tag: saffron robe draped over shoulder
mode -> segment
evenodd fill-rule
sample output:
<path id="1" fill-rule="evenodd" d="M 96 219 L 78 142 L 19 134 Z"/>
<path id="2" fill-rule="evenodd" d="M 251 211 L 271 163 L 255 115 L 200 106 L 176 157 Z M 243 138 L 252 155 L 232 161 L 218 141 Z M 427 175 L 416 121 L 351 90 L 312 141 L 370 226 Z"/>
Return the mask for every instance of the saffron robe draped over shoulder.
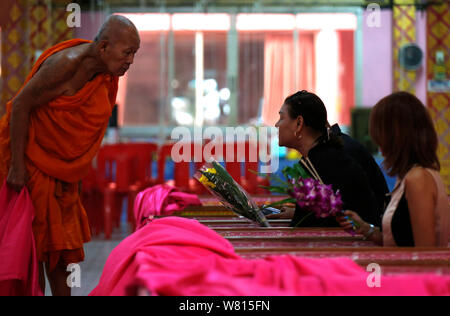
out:
<path id="1" fill-rule="evenodd" d="M 25 151 L 26 165 L 30 178 L 27 184 L 35 210 L 35 219 L 33 223 L 33 231 L 36 241 L 37 255 L 40 262 L 46 262 L 52 270 L 58 263 L 65 264 L 84 261 L 83 243 L 90 241 L 90 231 L 86 213 L 81 203 L 79 193 L 79 183 L 88 173 L 91 162 L 99 148 L 108 125 L 108 121 L 115 103 L 119 78 L 100 73 L 73 96 L 61 96 L 45 105 L 33 110 L 30 114 L 27 143 Z M 7 177 L 11 159 L 10 136 L 10 124 L 12 105 L 12 100 L 6 105 L 6 113 L 0 120 L 0 183 Z M 45 60 L 52 55 L 65 49 L 90 42 L 86 40 L 76 39 L 61 43 L 45 51 L 36 63 L 28 76 L 22 89 L 37 72 Z"/>

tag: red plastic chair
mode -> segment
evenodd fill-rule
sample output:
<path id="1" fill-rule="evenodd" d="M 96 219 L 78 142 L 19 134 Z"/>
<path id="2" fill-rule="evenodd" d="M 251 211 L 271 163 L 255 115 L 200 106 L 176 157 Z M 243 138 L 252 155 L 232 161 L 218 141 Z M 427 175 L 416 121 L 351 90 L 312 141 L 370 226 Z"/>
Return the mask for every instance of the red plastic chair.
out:
<path id="1" fill-rule="evenodd" d="M 129 162 L 130 173 L 129 176 L 131 180 L 128 193 L 128 201 L 127 214 L 128 222 L 132 227 L 132 231 L 134 231 L 135 225 L 135 221 L 133 211 L 135 198 L 139 192 L 153 185 L 157 184 L 157 179 L 152 176 L 152 163 L 158 151 L 158 145 L 151 143 L 131 143 L 124 146 L 126 146 L 125 150 L 130 157 Z"/>
<path id="2" fill-rule="evenodd" d="M 86 211 L 87 215 L 89 219 L 89 223 L 91 231 L 94 235 L 98 235 L 102 231 L 103 223 L 103 215 L 100 211 L 103 207 L 101 194 L 98 189 L 96 174 L 96 170 L 92 164 L 88 174 L 82 181 L 81 192 L 81 198 L 82 204 Z"/>
<path id="3" fill-rule="evenodd" d="M 120 217 L 122 206 L 123 198 L 128 197 L 127 217 L 130 224 L 134 226 L 133 206 L 134 200 L 138 192 L 156 183 L 156 180 L 151 177 L 151 164 L 153 159 L 153 155 L 157 152 L 157 145 L 148 143 L 134 143 L 132 144 L 124 144 L 106 145 L 100 148 L 98 156 L 97 181 L 99 189 L 103 196 L 103 214 L 105 237 L 107 239 L 111 238 L 113 223 L 118 226 L 120 222 Z"/>
<path id="4" fill-rule="evenodd" d="M 258 143 L 253 143 L 249 141 L 241 142 L 223 143 L 222 152 L 221 154 L 215 151 L 217 147 L 212 145 L 211 156 L 218 161 L 224 161 L 226 169 L 237 183 L 239 183 L 249 194 L 266 194 L 270 193 L 266 189 L 260 188 L 260 185 L 268 186 L 270 183 L 268 179 L 259 176 L 254 172 L 258 172 L 260 159 Z M 210 157 L 204 157 L 204 159 L 208 159 Z M 210 143 L 209 139 L 206 143 Z"/>
<path id="5" fill-rule="evenodd" d="M 219 161 L 225 161 L 225 168 L 236 181 L 250 194 L 268 194 L 268 191 L 259 187 L 261 184 L 266 186 L 270 184 L 268 180 L 252 172 L 253 171 L 257 172 L 259 165 L 259 149 L 256 144 L 252 144 L 248 141 L 244 143 L 233 143 L 228 146 L 232 146 L 234 153 L 231 159 L 227 161 L 227 143 L 223 143 L 223 156 L 219 156 L 215 151 L 215 147 L 212 148 L 211 153 L 214 158 Z M 203 195 L 209 192 L 195 179 L 191 176 L 190 163 L 182 161 L 175 163 L 173 180 L 165 181 L 164 177 L 167 159 L 171 158 L 172 149 L 175 144 L 172 143 L 163 145 L 160 149 L 158 159 L 158 183 L 166 183 L 176 187 L 183 191 Z M 190 159 L 194 162 L 195 154 L 195 147 L 203 153 L 204 146 L 199 143 L 190 143 L 191 148 Z M 194 164 L 196 170 L 200 168 L 208 157 L 203 157 L 202 153 L 201 161 Z M 175 153 L 181 155 L 185 154 L 180 146 L 180 151 Z M 244 149 L 241 153 L 237 151 L 242 145 Z M 177 143 L 181 146 L 183 144 Z"/>
<path id="6" fill-rule="evenodd" d="M 173 161 L 172 152 L 175 143 L 163 144 L 159 151 L 158 160 L 158 183 L 164 183 L 176 187 L 180 190 L 185 192 L 203 195 L 209 193 L 191 174 L 191 162 L 194 162 L 195 170 L 201 168 L 204 163 L 203 155 L 196 158 L 201 162 L 195 162 L 195 148 L 199 152 L 203 152 L 203 147 L 201 143 L 185 143 L 184 146 L 190 146 L 191 152 L 189 156 L 190 161 L 186 161 L 174 162 L 174 179 L 165 181 L 165 170 L 168 159 Z M 178 143 L 175 145 L 180 146 L 178 151 L 175 147 L 176 153 L 173 154 L 179 155 L 177 154 L 184 155 L 184 148 L 182 143 Z"/>
<path id="7" fill-rule="evenodd" d="M 260 160 L 258 144 L 247 141 L 244 143 L 239 143 L 235 142 L 230 144 L 224 143 L 223 148 L 223 157 L 226 169 L 235 180 L 250 194 L 268 194 L 268 191 L 259 187 L 261 185 L 269 186 L 269 181 L 265 178 L 261 177 L 254 173 L 259 171 L 259 160 Z M 234 156 L 230 154 L 230 150 L 234 150 Z M 228 159 L 230 155 L 232 159 Z M 228 157 L 227 156 L 227 150 L 228 152 Z M 241 169 L 244 168 L 244 171 Z"/>

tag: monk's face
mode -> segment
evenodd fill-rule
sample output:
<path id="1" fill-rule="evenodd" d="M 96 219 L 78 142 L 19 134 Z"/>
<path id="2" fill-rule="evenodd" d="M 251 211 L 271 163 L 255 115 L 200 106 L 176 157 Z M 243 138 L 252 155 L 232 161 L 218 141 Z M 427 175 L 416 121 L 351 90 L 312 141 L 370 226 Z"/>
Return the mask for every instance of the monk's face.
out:
<path id="1" fill-rule="evenodd" d="M 108 70 L 112 75 L 117 76 L 123 76 L 128 70 L 133 63 L 135 55 L 140 47 L 140 40 L 139 36 L 136 32 L 131 31 L 127 32 L 123 32 L 120 36 L 118 36 L 116 41 L 109 43 L 105 48 L 102 53 L 102 58 Z"/>

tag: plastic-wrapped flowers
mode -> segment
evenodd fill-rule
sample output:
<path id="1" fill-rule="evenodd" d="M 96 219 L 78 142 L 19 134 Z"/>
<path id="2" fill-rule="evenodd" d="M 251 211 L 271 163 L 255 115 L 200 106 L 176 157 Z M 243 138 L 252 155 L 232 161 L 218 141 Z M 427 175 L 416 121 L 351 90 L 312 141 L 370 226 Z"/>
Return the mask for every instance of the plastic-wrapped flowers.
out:
<path id="1" fill-rule="evenodd" d="M 223 205 L 237 214 L 258 223 L 261 227 L 271 227 L 261 210 L 244 190 L 218 162 L 212 161 L 211 163 L 207 163 L 199 170 L 197 172 L 194 177 L 201 183 L 215 196 L 216 196 Z"/>

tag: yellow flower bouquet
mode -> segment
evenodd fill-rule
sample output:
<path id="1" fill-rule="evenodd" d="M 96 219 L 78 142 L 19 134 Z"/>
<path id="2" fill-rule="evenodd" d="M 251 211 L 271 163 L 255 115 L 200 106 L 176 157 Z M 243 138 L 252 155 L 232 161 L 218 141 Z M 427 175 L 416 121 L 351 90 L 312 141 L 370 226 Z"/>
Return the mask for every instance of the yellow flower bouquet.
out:
<path id="1" fill-rule="evenodd" d="M 222 204 L 229 209 L 239 215 L 258 223 L 263 227 L 270 227 L 269 223 L 264 215 L 248 194 L 217 161 L 212 161 L 211 163 L 207 163 L 193 176 L 209 190 L 213 195 L 217 197 Z"/>

